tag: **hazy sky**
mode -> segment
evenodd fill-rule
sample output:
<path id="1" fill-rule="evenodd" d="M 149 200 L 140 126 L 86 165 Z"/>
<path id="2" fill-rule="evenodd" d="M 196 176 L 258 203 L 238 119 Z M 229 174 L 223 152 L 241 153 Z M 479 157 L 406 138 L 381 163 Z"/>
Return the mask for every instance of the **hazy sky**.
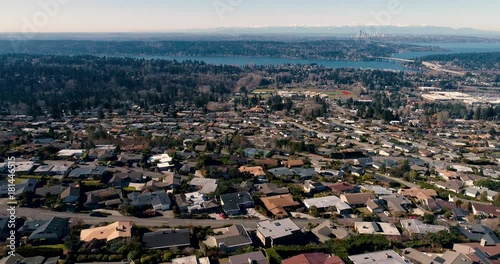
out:
<path id="1" fill-rule="evenodd" d="M 158 0 L 0 0 L 0 32 L 123 32 L 166 31 L 223 27 L 281 26 L 294 25 L 318 25 L 329 26 L 383 24 L 402 25 L 426 25 L 458 27 L 470 27 L 488 30 L 500 30 L 500 0 L 329 0 Z"/>

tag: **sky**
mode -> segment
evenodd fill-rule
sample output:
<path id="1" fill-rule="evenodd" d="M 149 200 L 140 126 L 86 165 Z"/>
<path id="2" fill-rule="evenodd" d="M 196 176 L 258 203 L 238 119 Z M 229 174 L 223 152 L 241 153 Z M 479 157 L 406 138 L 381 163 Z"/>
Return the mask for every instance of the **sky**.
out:
<path id="1" fill-rule="evenodd" d="M 247 27 L 300 25 L 307 26 L 327 26 L 394 25 L 398 26 L 419 25 L 443 26 L 457 28 L 468 27 L 485 30 L 500 31 L 500 0 L 325 0 L 0 0 L 0 32 L 163 32 L 226 27 Z"/>

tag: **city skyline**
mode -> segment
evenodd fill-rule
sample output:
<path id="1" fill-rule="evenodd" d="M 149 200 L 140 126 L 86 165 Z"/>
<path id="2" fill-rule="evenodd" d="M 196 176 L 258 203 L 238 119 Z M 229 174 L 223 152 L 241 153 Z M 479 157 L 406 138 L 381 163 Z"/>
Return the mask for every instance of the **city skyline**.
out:
<path id="1" fill-rule="evenodd" d="M 314 0 L 306 2 L 296 0 L 286 1 L 279 0 L 270 3 L 262 0 L 194 0 L 183 2 L 152 0 L 111 0 L 107 1 L 91 0 L 42 0 L 38 2 L 26 1 L 9 2 L 5 0 L 0 0 L 7 8 L 0 10 L 0 32 L 156 32 L 177 32 L 185 30 L 240 27 L 279 27 L 296 25 L 305 26 L 358 26 L 363 25 L 422 26 L 437 26 L 457 28 L 472 28 L 490 31 L 500 31 L 500 19 L 495 11 L 500 9 L 500 2 L 491 0 L 475 1 L 444 1 L 438 2 L 427 0 L 416 1 L 402 0 L 368 0 L 338 1 Z"/>

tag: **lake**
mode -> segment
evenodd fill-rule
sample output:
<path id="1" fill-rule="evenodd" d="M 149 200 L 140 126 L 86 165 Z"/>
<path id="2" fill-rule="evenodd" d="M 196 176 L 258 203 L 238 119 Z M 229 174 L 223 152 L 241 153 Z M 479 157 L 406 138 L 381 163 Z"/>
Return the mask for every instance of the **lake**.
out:
<path id="1" fill-rule="evenodd" d="M 372 69 L 383 69 L 399 71 L 405 70 L 405 68 L 400 64 L 396 62 L 382 61 L 360 61 L 338 60 L 339 61 L 331 60 L 315 60 L 293 59 L 276 58 L 254 57 L 214 57 L 192 56 L 141 56 L 141 58 L 150 59 L 161 59 L 182 61 L 187 60 L 194 60 L 203 61 L 208 64 L 225 65 L 234 65 L 238 66 L 255 65 L 262 66 L 273 65 L 296 64 L 308 65 L 309 64 L 316 64 L 331 68 L 349 68 Z"/>
<path id="2" fill-rule="evenodd" d="M 375 69 L 399 71 L 412 71 L 402 66 L 399 62 L 381 61 L 356 61 L 342 60 L 338 61 L 330 60 L 315 60 L 293 59 L 273 58 L 251 57 L 218 57 L 190 56 L 141 56 L 141 58 L 152 59 L 161 59 L 182 61 L 187 60 L 194 60 L 203 61 L 209 64 L 224 65 L 234 65 L 238 66 L 255 65 L 262 66 L 273 65 L 296 64 L 317 64 L 329 68 L 346 68 L 369 69 Z M 438 54 L 466 53 L 469 52 L 500 52 L 500 43 L 410 43 L 412 44 L 426 46 L 436 46 L 450 51 L 442 52 L 406 52 L 395 54 L 392 57 L 406 59 L 411 59 L 429 55 Z"/>
<path id="3" fill-rule="evenodd" d="M 394 53 L 393 57 L 404 59 L 412 59 L 425 56 L 439 54 L 467 53 L 480 52 L 500 52 L 500 43 L 409 43 L 411 44 L 425 46 L 434 46 L 442 48 L 449 51 L 425 52 L 406 52 L 395 54 Z"/>

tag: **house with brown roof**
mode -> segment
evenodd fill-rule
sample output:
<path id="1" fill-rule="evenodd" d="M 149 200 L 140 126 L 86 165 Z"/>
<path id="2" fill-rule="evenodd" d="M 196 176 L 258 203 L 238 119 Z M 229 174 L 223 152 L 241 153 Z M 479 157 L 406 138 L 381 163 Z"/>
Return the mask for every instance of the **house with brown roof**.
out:
<path id="1" fill-rule="evenodd" d="M 498 206 L 483 204 L 473 203 L 472 206 L 472 211 L 474 215 L 481 215 L 499 217 L 500 215 L 500 207 Z"/>
<path id="2" fill-rule="evenodd" d="M 298 167 L 302 167 L 304 164 L 305 163 L 301 160 L 299 158 L 298 160 L 294 160 L 282 161 L 282 165 L 288 168 Z"/>
<path id="3" fill-rule="evenodd" d="M 301 204 L 295 201 L 294 202 L 293 196 L 290 194 L 286 194 L 284 195 L 275 196 L 267 197 L 262 197 L 261 200 L 263 202 L 265 207 L 274 215 L 281 218 L 282 217 L 287 217 L 288 215 L 287 210 L 286 212 L 285 208 L 298 206 Z"/>
<path id="4" fill-rule="evenodd" d="M 355 186 L 348 182 L 336 182 L 338 183 L 328 184 L 325 186 L 329 188 L 333 191 L 332 192 L 339 194 L 344 193 L 354 193 L 355 191 Z"/>
<path id="5" fill-rule="evenodd" d="M 255 187 L 257 192 L 261 193 L 267 196 L 280 195 L 289 193 L 289 189 L 286 187 L 277 187 L 279 186 L 273 183 L 264 183 L 262 184 L 257 184 L 253 187 Z"/>
<path id="6" fill-rule="evenodd" d="M 325 254 L 325 253 L 316 252 L 314 253 L 305 253 L 298 255 L 292 257 L 287 259 L 282 260 L 282 264 L 344 264 L 344 262 L 337 256 L 333 256 Z"/>
<path id="7" fill-rule="evenodd" d="M 118 221 L 106 226 L 91 228 L 82 230 L 80 236 L 80 240 L 87 242 L 94 240 L 104 240 L 109 241 L 113 240 L 117 238 L 130 238 L 132 235 L 131 230 L 133 226 L 131 222 L 124 222 Z"/>
<path id="8" fill-rule="evenodd" d="M 457 172 L 453 171 L 443 170 L 437 169 L 436 171 L 437 175 L 442 177 L 446 179 L 447 180 L 459 179 L 459 174 Z"/>
<path id="9" fill-rule="evenodd" d="M 462 182 L 461 182 L 454 180 L 449 180 L 451 181 L 441 182 L 437 182 L 436 181 L 435 186 L 441 189 L 448 190 L 456 193 L 460 193 L 460 190 L 462 186 Z"/>
<path id="10" fill-rule="evenodd" d="M 453 250 L 460 253 L 464 254 L 476 263 L 499 263 L 500 255 L 500 244 L 489 246 L 484 245 L 480 243 L 455 243 L 453 246 Z"/>
<path id="11" fill-rule="evenodd" d="M 407 189 L 401 189 L 400 192 L 403 196 L 415 198 L 422 201 L 424 200 L 431 199 L 438 196 L 437 192 L 435 190 L 431 189 L 421 189 L 417 187 L 413 187 L 415 188 Z"/>
<path id="12" fill-rule="evenodd" d="M 376 197 L 371 193 L 353 193 L 351 194 L 342 194 L 340 197 L 341 200 L 346 203 L 350 206 L 354 208 L 355 207 L 365 207 L 368 201 Z"/>
<path id="13" fill-rule="evenodd" d="M 264 176 L 266 175 L 262 167 L 258 166 L 243 166 L 238 169 L 241 173 L 248 173 L 254 176 L 254 177 L 258 177 L 264 175 Z"/>

